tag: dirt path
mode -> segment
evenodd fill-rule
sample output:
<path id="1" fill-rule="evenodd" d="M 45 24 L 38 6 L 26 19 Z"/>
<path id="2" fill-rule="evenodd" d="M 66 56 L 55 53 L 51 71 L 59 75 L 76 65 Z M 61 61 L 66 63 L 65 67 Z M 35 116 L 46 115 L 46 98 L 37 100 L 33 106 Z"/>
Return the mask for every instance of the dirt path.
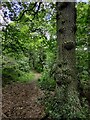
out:
<path id="1" fill-rule="evenodd" d="M 42 97 L 43 97 L 44 94 L 43 93 L 37 85 L 37 80 L 40 78 L 41 74 L 37 73 L 35 73 L 35 77 L 34 81 L 33 81 L 29 83 L 15 83 L 11 85 L 9 85 L 2 89 L 3 94 L 2 101 L 3 99 L 2 105 L 3 117 L 6 118 L 4 117 L 13 118 L 38 118 L 40 119 L 45 115 L 44 110 L 44 106 L 39 103 L 41 102 L 38 102 L 38 99 Z"/>
<path id="2" fill-rule="evenodd" d="M 41 76 L 41 74 L 39 73 L 35 73 L 35 77 L 34 80 L 37 81 Z"/>

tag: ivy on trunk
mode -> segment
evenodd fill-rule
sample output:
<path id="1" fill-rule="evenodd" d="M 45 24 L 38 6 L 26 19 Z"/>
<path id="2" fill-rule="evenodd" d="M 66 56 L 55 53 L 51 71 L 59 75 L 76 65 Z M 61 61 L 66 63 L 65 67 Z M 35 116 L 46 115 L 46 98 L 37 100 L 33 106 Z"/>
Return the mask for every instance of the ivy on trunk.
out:
<path id="1" fill-rule="evenodd" d="M 75 49 L 76 44 L 75 40 L 76 24 L 76 15 L 75 2 L 58 2 L 56 3 L 57 15 L 57 36 L 58 52 L 57 63 L 54 67 L 56 68 L 54 73 L 54 77 L 56 81 L 56 90 L 58 101 L 59 114 L 57 118 L 62 119 L 71 120 L 83 118 L 85 117 L 83 113 L 82 108 L 79 97 L 78 86 L 78 82 L 76 74 L 76 68 Z"/>

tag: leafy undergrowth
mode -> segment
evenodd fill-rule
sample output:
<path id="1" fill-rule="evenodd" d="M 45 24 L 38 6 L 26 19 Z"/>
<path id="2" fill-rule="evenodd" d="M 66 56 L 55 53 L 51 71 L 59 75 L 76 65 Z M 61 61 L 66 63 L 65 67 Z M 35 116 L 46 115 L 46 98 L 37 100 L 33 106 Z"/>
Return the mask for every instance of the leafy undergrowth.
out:
<path id="1" fill-rule="evenodd" d="M 16 84 L 16 82 L 21 83 L 28 83 L 34 80 L 36 80 L 40 78 L 41 74 L 34 72 L 36 71 L 25 72 L 21 72 L 20 70 L 20 75 L 17 76 L 16 73 L 19 74 L 16 72 L 14 72 L 14 76 L 12 70 L 10 74 L 9 72 L 7 77 L 7 74 L 5 77 L 5 74 L 3 75 L 2 82 L 3 87 L 9 84 L 11 84 L 15 82 Z M 12 78 L 12 76 L 13 76 L 13 77 Z"/>
<path id="2" fill-rule="evenodd" d="M 23 75 L 18 78 L 18 82 L 24 83 L 22 82 L 27 83 L 28 83 L 34 80 L 40 79 L 38 78 L 42 75 L 40 74 L 32 71 L 28 73 L 23 72 L 22 74 Z"/>

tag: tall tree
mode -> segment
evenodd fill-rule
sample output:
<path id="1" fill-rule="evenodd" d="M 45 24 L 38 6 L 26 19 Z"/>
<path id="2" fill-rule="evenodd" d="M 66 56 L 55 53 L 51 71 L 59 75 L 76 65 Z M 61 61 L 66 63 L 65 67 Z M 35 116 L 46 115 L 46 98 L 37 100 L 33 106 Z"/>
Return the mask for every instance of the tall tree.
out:
<path id="1" fill-rule="evenodd" d="M 58 49 L 57 66 L 56 64 L 55 69 L 56 67 L 54 75 L 57 83 L 56 88 L 58 99 L 59 102 L 58 103 L 60 107 L 60 113 L 59 118 L 68 120 L 66 119 L 72 120 L 80 118 L 82 115 L 82 108 L 79 97 L 78 88 L 78 81 L 76 75 L 76 68 L 75 51 L 75 45 L 76 47 L 75 40 L 76 22 L 76 15 L 75 2 L 58 2 L 56 3 L 57 13 L 57 39 Z"/>

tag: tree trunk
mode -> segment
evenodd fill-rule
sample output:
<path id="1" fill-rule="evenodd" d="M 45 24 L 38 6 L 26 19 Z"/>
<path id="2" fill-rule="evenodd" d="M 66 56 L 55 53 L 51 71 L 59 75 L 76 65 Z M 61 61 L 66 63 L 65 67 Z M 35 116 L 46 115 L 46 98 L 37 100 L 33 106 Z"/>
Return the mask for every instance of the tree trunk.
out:
<path id="1" fill-rule="evenodd" d="M 58 53 L 58 59 L 57 66 L 55 72 L 55 77 L 57 85 L 56 86 L 56 91 L 58 98 L 59 102 L 58 102 L 60 110 L 59 112 L 60 112 L 59 118 L 69 120 L 80 119 L 78 118 L 82 117 L 82 108 L 80 103 L 78 89 L 77 90 L 78 85 L 78 81 L 76 75 L 76 68 L 75 51 L 75 45 L 76 47 L 75 41 L 76 21 L 76 15 L 75 2 L 58 2 L 56 3 L 57 15 L 57 35 Z"/>

